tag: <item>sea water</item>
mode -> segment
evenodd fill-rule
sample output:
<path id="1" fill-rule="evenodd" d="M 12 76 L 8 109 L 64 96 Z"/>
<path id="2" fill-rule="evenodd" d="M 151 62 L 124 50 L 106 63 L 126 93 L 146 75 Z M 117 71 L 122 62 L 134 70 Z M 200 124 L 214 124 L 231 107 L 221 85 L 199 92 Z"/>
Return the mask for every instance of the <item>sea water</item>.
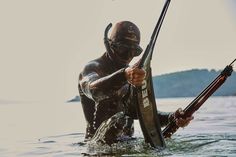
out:
<path id="1" fill-rule="evenodd" d="M 57 157 L 92 156 L 172 156 L 170 157 L 191 156 L 195 157 L 204 156 L 236 156 L 236 97 L 211 97 L 194 115 L 194 120 L 184 129 L 180 128 L 170 139 L 166 140 L 167 148 L 163 150 L 154 149 L 144 142 L 143 136 L 138 121 L 135 121 L 135 139 L 125 142 L 118 143 L 111 146 L 103 146 L 91 143 L 84 143 L 84 135 L 86 124 L 80 102 L 67 103 L 55 102 L 0 102 L 0 157 L 29 156 Z M 183 108 L 189 104 L 193 98 L 173 98 L 169 99 L 157 99 L 157 108 L 161 111 L 169 112 L 174 111 L 179 107 Z"/>

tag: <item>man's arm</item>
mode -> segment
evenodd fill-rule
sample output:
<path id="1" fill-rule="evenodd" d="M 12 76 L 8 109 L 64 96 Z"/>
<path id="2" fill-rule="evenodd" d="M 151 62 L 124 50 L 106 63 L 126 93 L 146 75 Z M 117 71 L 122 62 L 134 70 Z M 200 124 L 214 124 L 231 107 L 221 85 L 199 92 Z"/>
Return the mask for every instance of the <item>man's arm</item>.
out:
<path id="1" fill-rule="evenodd" d="M 90 63 L 86 66 L 81 74 L 80 73 L 79 83 L 82 89 L 82 90 L 86 95 L 87 96 L 95 101 L 99 101 L 112 97 L 117 96 L 117 90 L 119 90 L 123 85 L 127 83 L 124 71 L 125 69 L 123 68 L 111 74 L 106 76 L 102 73 L 102 69 L 99 68 L 97 64 L 92 62 L 93 63 Z"/>
<path id="2" fill-rule="evenodd" d="M 162 112 L 158 111 L 158 114 L 160 119 L 161 127 L 163 127 L 167 125 L 171 120 L 176 119 L 176 121 L 175 121 L 177 126 L 182 127 L 183 127 L 187 126 L 190 122 L 190 121 L 194 119 L 194 117 L 193 116 L 185 118 L 180 117 L 185 114 L 184 113 L 184 112 L 180 107 L 177 111 L 173 112 Z"/>
<path id="3" fill-rule="evenodd" d="M 161 127 L 162 127 L 166 126 L 169 122 L 172 114 L 174 113 L 170 112 L 164 112 L 158 111 L 157 110 L 160 121 L 160 123 Z"/>

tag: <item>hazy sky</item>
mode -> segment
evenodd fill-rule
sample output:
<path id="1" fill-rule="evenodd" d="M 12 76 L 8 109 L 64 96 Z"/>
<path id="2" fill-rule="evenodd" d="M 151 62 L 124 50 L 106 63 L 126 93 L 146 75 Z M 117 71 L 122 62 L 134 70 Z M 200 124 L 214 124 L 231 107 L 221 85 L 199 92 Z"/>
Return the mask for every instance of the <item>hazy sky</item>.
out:
<path id="1" fill-rule="evenodd" d="M 108 23 L 112 22 L 114 24 L 119 21 L 126 20 L 132 21 L 138 25 L 141 31 L 141 46 L 145 48 L 162 9 L 164 0 L 74 0 L 0 0 L 0 69 L 1 74 L 0 81 L 0 100 L 65 100 L 70 98 L 77 94 L 77 81 L 78 75 L 85 63 L 101 55 L 105 50 L 103 43 L 103 38 L 104 30 Z M 152 63 L 153 74 L 155 75 L 194 68 L 221 69 L 236 57 L 236 5 L 234 0 L 172 0 L 156 45 Z"/>

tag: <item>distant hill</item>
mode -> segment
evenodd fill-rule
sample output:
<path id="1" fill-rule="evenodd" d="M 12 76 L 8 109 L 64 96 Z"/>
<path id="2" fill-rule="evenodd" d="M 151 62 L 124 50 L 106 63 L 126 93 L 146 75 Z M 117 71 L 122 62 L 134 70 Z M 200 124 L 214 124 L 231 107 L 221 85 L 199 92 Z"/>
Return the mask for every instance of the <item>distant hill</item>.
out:
<path id="1" fill-rule="evenodd" d="M 67 101 L 68 102 L 75 102 L 80 101 L 80 96 L 76 96 L 72 99 Z"/>
<path id="2" fill-rule="evenodd" d="M 194 70 L 190 70 L 184 71 L 171 73 L 162 75 L 156 76 L 153 77 L 153 83 L 155 95 L 155 97 L 161 98 L 180 97 L 194 97 L 196 96 L 205 88 L 219 75 L 221 71 L 202 69 L 192 69 Z M 226 81 L 214 94 L 214 96 L 236 96 L 236 72 L 233 72 L 232 74 Z M 67 102 L 75 101 L 79 101 L 79 96 L 76 96 L 76 97 L 69 101 Z"/>
<path id="3" fill-rule="evenodd" d="M 206 87 L 219 75 L 221 71 L 210 70 L 202 69 L 201 70 L 197 69 L 193 69 L 193 70 L 171 73 L 153 77 L 153 82 L 155 94 L 155 96 L 160 98 L 175 97 L 194 97 L 196 96 Z M 232 74 L 226 81 L 214 94 L 214 96 L 231 96 L 236 94 L 236 72 L 233 72 Z"/>

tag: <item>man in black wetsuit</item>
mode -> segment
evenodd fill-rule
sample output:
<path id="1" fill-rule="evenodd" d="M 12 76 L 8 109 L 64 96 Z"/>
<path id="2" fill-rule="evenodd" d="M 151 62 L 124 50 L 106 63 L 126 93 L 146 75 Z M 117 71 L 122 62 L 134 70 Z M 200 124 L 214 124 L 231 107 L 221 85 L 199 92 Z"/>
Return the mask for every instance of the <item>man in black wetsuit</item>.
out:
<path id="1" fill-rule="evenodd" d="M 141 86 L 145 76 L 145 72 L 143 69 L 139 69 L 136 65 L 130 66 L 128 65 L 134 57 L 140 55 L 143 49 L 139 46 L 140 40 L 140 32 L 137 26 L 131 22 L 127 21 L 123 21 L 116 24 L 111 34 L 110 43 L 111 52 L 106 52 L 100 57 L 87 63 L 79 76 L 79 83 L 78 87 L 85 118 L 87 122 L 86 135 L 85 140 L 94 140 L 98 142 L 109 144 L 115 143 L 123 138 L 131 137 L 134 131 L 133 124 L 133 120 L 137 118 L 135 107 L 135 99 L 131 86 Z M 158 112 L 161 122 L 161 126 L 165 126 L 172 117 L 177 117 L 184 112 L 180 109 L 173 113 Z M 177 125 L 184 128 L 194 117 L 189 117 L 185 119 L 177 118 Z"/>

